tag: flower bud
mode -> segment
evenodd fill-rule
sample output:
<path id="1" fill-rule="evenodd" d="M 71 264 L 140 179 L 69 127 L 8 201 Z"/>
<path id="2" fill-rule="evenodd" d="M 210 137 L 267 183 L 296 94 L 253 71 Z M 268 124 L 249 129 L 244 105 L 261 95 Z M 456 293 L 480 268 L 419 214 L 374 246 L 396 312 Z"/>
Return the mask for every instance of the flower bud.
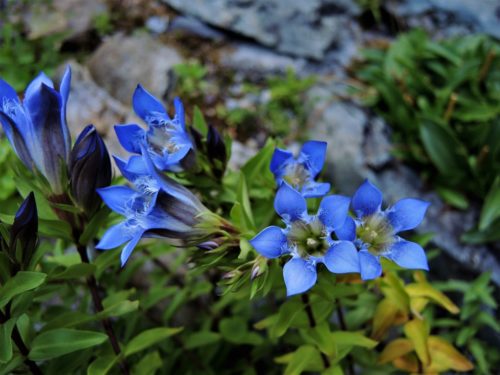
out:
<path id="1" fill-rule="evenodd" d="M 70 181 L 71 191 L 73 198 L 76 202 L 84 211 L 89 218 L 96 212 L 100 205 L 101 201 L 96 191 L 97 188 L 108 186 L 111 182 L 111 176 L 112 172 L 110 158 L 106 146 L 93 125 L 88 125 L 81 133 L 75 143 L 71 152 L 69 161 Z"/>
<path id="2" fill-rule="evenodd" d="M 226 166 L 227 159 L 227 155 L 226 148 L 224 142 L 219 133 L 212 125 L 209 125 L 206 144 L 207 148 L 207 154 L 209 159 L 213 166 L 213 171 L 216 176 L 220 178 L 224 173 Z"/>
<path id="3" fill-rule="evenodd" d="M 38 241 L 38 217 L 36 204 L 34 194 L 31 192 L 21 205 L 17 212 L 13 223 L 10 229 L 9 254 L 11 259 L 23 269 L 27 268 L 35 251 Z"/>

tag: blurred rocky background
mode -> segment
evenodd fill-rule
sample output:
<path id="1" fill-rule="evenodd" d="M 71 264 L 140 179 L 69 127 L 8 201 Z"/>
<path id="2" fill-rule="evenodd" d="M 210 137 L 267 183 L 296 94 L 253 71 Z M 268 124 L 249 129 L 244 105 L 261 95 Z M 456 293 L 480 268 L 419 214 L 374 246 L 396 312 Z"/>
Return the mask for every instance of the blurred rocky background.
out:
<path id="1" fill-rule="evenodd" d="M 91 122 L 106 139 L 113 154 L 122 154 L 113 132 L 112 125 L 138 121 L 131 110 L 131 95 L 138 82 L 169 104 L 176 94 L 183 99 L 189 117 L 197 105 L 211 124 L 235 138 L 231 165 L 234 169 L 246 161 L 271 135 L 289 147 L 308 138 L 328 141 L 328 166 L 324 178 L 332 181 L 340 193 L 352 194 L 364 178 L 371 178 L 384 192 L 388 205 L 405 196 L 419 197 L 433 202 L 418 235 L 422 238 L 432 238 L 430 248 L 438 248 L 432 261 L 433 277 L 472 279 L 482 272 L 490 271 L 494 282 L 500 286 L 500 249 L 496 227 L 481 238 L 474 231 L 482 213 L 483 200 L 465 193 L 457 196 L 435 186 L 432 175 L 400 154 L 396 126 L 384 114 L 384 109 L 367 102 L 367 97 L 374 89 L 357 74 L 357 67 L 364 62 L 366 48 L 375 48 L 386 54 L 393 42 L 413 29 L 421 28 L 434 40 L 479 34 L 494 41 L 500 37 L 500 3 L 496 0 L 307 0 L 150 0 L 97 0 L 0 1 L 2 15 L 1 19 L 0 76 L 14 83 L 19 92 L 39 69 L 58 77 L 67 63 L 71 64 L 73 71 L 72 89 L 67 114 L 74 135 Z M 498 64 L 498 55 L 481 64 L 487 75 Z M 433 52 L 446 56 L 447 50 L 434 47 Z M 498 108 L 492 119 L 498 127 Z"/>

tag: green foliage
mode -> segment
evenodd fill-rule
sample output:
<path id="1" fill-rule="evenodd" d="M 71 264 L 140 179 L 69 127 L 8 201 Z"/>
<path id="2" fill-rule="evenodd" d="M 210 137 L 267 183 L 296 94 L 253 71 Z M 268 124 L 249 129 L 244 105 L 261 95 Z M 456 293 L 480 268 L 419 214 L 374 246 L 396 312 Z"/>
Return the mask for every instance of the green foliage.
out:
<path id="1" fill-rule="evenodd" d="M 11 84 L 16 91 L 22 91 L 33 78 L 41 71 L 43 71 L 50 76 L 58 65 L 63 61 L 63 57 L 59 50 L 64 35 L 58 34 L 44 36 L 34 39 L 30 39 L 26 38 L 20 25 L 11 23 L 4 21 L 0 30 L 0 77 Z"/>
<path id="2" fill-rule="evenodd" d="M 498 202 L 498 180 L 495 180 L 500 173 L 500 108 L 498 104 L 500 97 L 500 44 L 487 36 L 476 35 L 434 42 L 422 31 L 413 31 L 400 37 L 386 50 L 369 50 L 365 52 L 365 60 L 357 70 L 357 77 L 371 87 L 364 96 L 365 101 L 385 118 L 394 129 L 393 136 L 396 146 L 396 154 L 409 162 L 421 166 L 436 189 L 448 203 L 462 209 L 468 208 L 468 198 L 478 199 L 483 205 L 481 216 L 477 229 L 462 238 L 471 242 L 497 241 L 500 230 L 500 206 Z"/>
<path id="3" fill-rule="evenodd" d="M 206 83 L 204 80 L 207 74 L 207 69 L 202 64 L 195 60 L 186 63 L 178 64 L 173 68 L 176 76 L 176 89 L 179 96 L 183 98 L 183 100 L 189 100 L 189 98 L 195 98 L 204 94 L 207 87 Z"/>

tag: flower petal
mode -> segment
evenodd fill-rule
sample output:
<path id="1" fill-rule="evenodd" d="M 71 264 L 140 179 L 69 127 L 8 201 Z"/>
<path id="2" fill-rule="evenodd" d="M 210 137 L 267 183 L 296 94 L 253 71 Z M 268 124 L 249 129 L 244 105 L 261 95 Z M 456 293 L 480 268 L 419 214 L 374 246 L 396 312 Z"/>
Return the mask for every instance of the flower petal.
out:
<path id="1" fill-rule="evenodd" d="M 3 104 L 4 98 L 18 102 L 19 102 L 19 100 L 16 92 L 13 87 L 9 85 L 6 81 L 0 79 L 0 109 Z"/>
<path id="2" fill-rule="evenodd" d="M 334 231 L 336 235 L 339 240 L 354 241 L 356 237 L 356 224 L 354 220 L 349 216 L 347 216 L 345 221 L 343 225 Z"/>
<path id="3" fill-rule="evenodd" d="M 61 99 L 62 103 L 61 118 L 62 127 L 66 144 L 67 149 L 70 150 L 71 148 L 71 136 L 66 120 L 66 110 L 67 102 L 69 97 L 70 89 L 71 77 L 72 75 L 70 66 L 68 65 L 62 78 L 59 91 L 60 91 Z"/>
<path id="4" fill-rule="evenodd" d="M 369 280 L 374 279 L 378 277 L 382 274 L 382 267 L 380 262 L 378 258 L 373 255 L 366 250 L 362 250 L 358 252 L 360 264 L 361 278 L 364 280 Z"/>
<path id="5" fill-rule="evenodd" d="M 15 152 L 21 160 L 26 167 L 31 170 L 33 168 L 34 164 L 29 151 L 26 144 L 26 140 L 17 125 L 11 118 L 4 113 L 0 111 L 0 123 L 1 123 L 5 133 Z"/>
<path id="6" fill-rule="evenodd" d="M 307 204 L 305 198 L 298 192 L 291 187 L 285 182 L 283 182 L 277 192 L 275 197 L 274 206 L 276 211 L 283 219 L 286 222 L 294 221 L 298 219 L 303 215 L 307 213 Z"/>
<path id="7" fill-rule="evenodd" d="M 282 253 L 283 246 L 286 244 L 287 238 L 283 232 L 282 228 L 275 226 L 269 226 L 263 230 L 252 239 L 249 242 L 259 253 L 267 258 L 274 258 L 279 257 Z"/>
<path id="8" fill-rule="evenodd" d="M 184 107 L 180 98 L 176 97 L 174 99 L 175 117 L 178 121 L 180 125 L 180 126 L 184 131 L 186 130 L 185 121 L 185 114 Z"/>
<path id="9" fill-rule="evenodd" d="M 136 191 L 128 187 L 124 186 L 109 186 L 111 187 L 101 188 L 96 190 L 101 197 L 104 202 L 109 208 L 118 213 L 125 216 L 127 211 L 128 206 L 127 204 L 138 195 Z"/>
<path id="10" fill-rule="evenodd" d="M 335 273 L 343 274 L 344 273 L 360 273 L 360 266 L 359 261 L 358 252 L 356 248 L 352 242 L 345 241 L 341 241 L 333 245 L 327 252 L 324 257 L 324 263 L 330 272 Z"/>
<path id="11" fill-rule="evenodd" d="M 293 258 L 284 265 L 283 274 L 288 296 L 299 294 L 305 292 L 314 286 L 317 280 L 317 274 L 316 267 L 314 264 L 307 262 L 301 258 Z"/>
<path id="12" fill-rule="evenodd" d="M 134 124 L 130 124 L 126 125 L 114 125 L 115 132 L 120 143 L 124 149 L 132 153 L 141 154 L 140 143 L 145 137 L 145 130 L 138 125 Z"/>
<path id="13" fill-rule="evenodd" d="M 350 203 L 350 198 L 344 196 L 338 195 L 330 195 L 323 198 L 320 204 L 318 212 L 318 216 L 321 221 L 330 231 L 334 230 L 343 226 L 347 217 Z"/>
<path id="14" fill-rule="evenodd" d="M 352 206 L 355 213 L 358 217 L 368 216 L 374 213 L 380 209 L 382 202 L 382 193 L 372 184 L 367 180 L 358 188 L 358 189 L 355 193 L 352 200 Z"/>
<path id="15" fill-rule="evenodd" d="M 39 90 L 42 84 L 44 84 L 50 88 L 54 88 L 52 80 L 43 72 L 40 72 L 35 79 L 33 79 L 27 87 L 25 91 L 24 99 L 26 100 L 30 98 L 35 92 Z"/>
<path id="16" fill-rule="evenodd" d="M 142 238 L 143 233 L 142 231 L 138 233 L 137 233 L 126 246 L 122 249 L 121 256 L 121 266 L 124 267 L 133 250 L 134 250 L 141 238 Z"/>
<path id="17" fill-rule="evenodd" d="M 112 249 L 117 247 L 130 240 L 132 237 L 126 227 L 128 223 L 124 222 L 115 225 L 109 228 L 104 234 L 99 242 L 96 246 L 97 249 L 102 250 Z"/>
<path id="18" fill-rule="evenodd" d="M 276 148 L 272 156 L 272 158 L 270 164 L 270 169 L 272 173 L 276 176 L 283 165 L 283 164 L 291 158 L 293 158 L 293 154 L 291 152 L 277 148 Z"/>
<path id="19" fill-rule="evenodd" d="M 145 121 L 147 122 L 149 117 L 152 112 L 156 113 L 160 113 L 166 115 L 165 109 L 159 100 L 152 95 L 139 84 L 133 94 L 132 102 L 135 113 Z"/>
<path id="20" fill-rule="evenodd" d="M 326 157 L 327 142 L 319 141 L 308 141 L 303 144 L 301 151 L 301 156 L 305 156 L 305 158 L 314 177 L 319 174 L 323 168 Z"/>
<path id="21" fill-rule="evenodd" d="M 301 192 L 304 197 L 307 198 L 313 198 L 322 197 L 327 194 L 330 190 L 330 183 L 326 183 L 310 182 L 304 186 Z"/>
<path id="22" fill-rule="evenodd" d="M 427 259 L 424 251 L 422 247 L 418 244 L 413 242 L 407 241 L 401 239 L 401 240 L 393 244 L 388 255 L 386 257 L 390 259 L 400 266 L 405 268 L 412 269 L 418 269 L 429 270 Z"/>
<path id="23" fill-rule="evenodd" d="M 396 232 L 404 231 L 413 229 L 419 225 L 425 216 L 426 211 L 430 203 L 419 199 L 407 198 L 399 201 L 388 211 L 388 219 Z"/>

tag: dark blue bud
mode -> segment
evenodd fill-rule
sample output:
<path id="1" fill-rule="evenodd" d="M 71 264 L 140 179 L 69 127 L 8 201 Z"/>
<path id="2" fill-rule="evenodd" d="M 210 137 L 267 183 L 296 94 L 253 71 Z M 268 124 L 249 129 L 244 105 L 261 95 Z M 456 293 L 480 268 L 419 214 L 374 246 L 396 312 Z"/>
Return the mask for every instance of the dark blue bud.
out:
<path id="1" fill-rule="evenodd" d="M 72 196 L 79 207 L 83 209 L 86 215 L 90 217 L 95 213 L 100 206 L 101 200 L 95 189 L 108 186 L 111 182 L 112 172 L 110 157 L 104 142 L 93 125 L 88 125 L 79 135 L 71 152 L 69 162 L 70 183 Z"/>
<path id="2" fill-rule="evenodd" d="M 220 178 L 224 173 L 226 166 L 227 158 L 227 154 L 225 145 L 223 140 L 216 128 L 209 124 L 206 143 L 207 149 L 207 155 L 209 159 L 212 164 L 212 168 L 215 175 Z"/>
<path id="3" fill-rule="evenodd" d="M 10 229 L 9 254 L 11 259 L 23 269 L 27 268 L 35 251 L 38 241 L 38 214 L 34 194 L 31 192 L 21 205 L 17 212 L 13 223 Z"/>

